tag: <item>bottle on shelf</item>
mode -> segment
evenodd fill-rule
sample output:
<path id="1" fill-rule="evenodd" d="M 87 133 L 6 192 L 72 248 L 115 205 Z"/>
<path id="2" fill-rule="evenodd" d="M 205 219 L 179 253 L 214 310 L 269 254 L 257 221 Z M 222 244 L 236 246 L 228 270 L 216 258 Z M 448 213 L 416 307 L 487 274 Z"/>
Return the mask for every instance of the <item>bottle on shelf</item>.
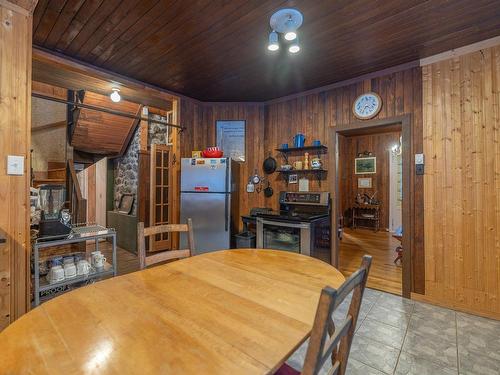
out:
<path id="1" fill-rule="evenodd" d="M 304 169 L 307 170 L 308 170 L 310 165 L 309 162 L 309 153 L 306 152 L 304 156 Z"/>

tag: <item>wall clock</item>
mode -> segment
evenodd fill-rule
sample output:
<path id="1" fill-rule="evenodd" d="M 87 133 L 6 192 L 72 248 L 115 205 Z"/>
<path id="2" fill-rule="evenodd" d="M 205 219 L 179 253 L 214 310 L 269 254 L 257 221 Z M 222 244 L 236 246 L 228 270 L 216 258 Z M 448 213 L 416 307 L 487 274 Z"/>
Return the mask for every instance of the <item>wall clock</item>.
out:
<path id="1" fill-rule="evenodd" d="M 382 100 L 379 95 L 373 92 L 369 92 L 360 95 L 356 99 L 353 104 L 353 114 L 359 119 L 365 120 L 366 119 L 370 119 L 374 117 L 378 114 L 381 109 L 382 105 Z"/>

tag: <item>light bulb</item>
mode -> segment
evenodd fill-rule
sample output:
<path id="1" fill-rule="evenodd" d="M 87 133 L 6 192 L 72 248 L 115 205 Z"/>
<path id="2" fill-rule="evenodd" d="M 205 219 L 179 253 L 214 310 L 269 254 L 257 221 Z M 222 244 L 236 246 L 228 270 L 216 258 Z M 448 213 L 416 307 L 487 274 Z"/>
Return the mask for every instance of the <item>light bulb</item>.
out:
<path id="1" fill-rule="evenodd" d="M 286 40 L 291 41 L 297 38 L 297 34 L 296 32 L 297 28 L 293 20 L 290 15 L 290 18 L 286 21 L 285 26 L 285 28 L 284 33 L 285 31 L 284 37 Z"/>
<path id="2" fill-rule="evenodd" d="M 272 31 L 269 35 L 269 43 L 267 48 L 271 51 L 275 51 L 279 49 L 278 36 L 278 34 L 274 31 Z"/>
<path id="3" fill-rule="evenodd" d="M 289 50 L 289 52 L 293 54 L 298 53 L 300 51 L 300 47 L 298 43 L 298 39 L 297 39 L 290 45 Z"/>
<path id="4" fill-rule="evenodd" d="M 111 100 L 116 103 L 120 102 L 121 98 L 120 94 L 119 93 L 120 90 L 117 88 L 113 88 L 112 91 L 113 91 L 110 95 Z"/>
<path id="5" fill-rule="evenodd" d="M 296 39 L 297 35 L 296 32 L 292 31 L 290 31 L 285 33 L 284 38 L 289 41 L 291 41 L 295 39 Z"/>

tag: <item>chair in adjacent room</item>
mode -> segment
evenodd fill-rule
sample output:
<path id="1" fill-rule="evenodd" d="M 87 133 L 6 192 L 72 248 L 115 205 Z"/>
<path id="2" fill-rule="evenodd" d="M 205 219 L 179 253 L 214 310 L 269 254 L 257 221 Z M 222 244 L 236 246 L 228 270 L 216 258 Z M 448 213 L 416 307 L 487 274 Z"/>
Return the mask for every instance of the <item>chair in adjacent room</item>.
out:
<path id="1" fill-rule="evenodd" d="M 186 224 L 171 224 L 161 225 L 145 228 L 143 222 L 138 222 L 138 254 L 140 262 L 140 268 L 143 269 L 154 264 L 176 259 L 186 258 L 194 255 L 195 248 L 194 241 L 194 235 L 193 230 L 192 221 L 189 217 Z M 175 232 L 186 232 L 188 241 L 188 249 L 176 250 L 167 250 L 159 252 L 156 252 L 151 255 L 146 255 L 146 238 L 155 235 L 163 233 L 173 233 Z"/>
<path id="2" fill-rule="evenodd" d="M 345 375 L 347 363 L 364 292 L 372 259 L 372 257 L 365 255 L 362 260 L 361 266 L 337 290 L 327 286 L 321 292 L 302 372 L 300 372 L 285 364 L 277 371 L 275 375 L 317 375 L 330 357 L 332 366 L 326 374 L 331 375 Z M 351 292 L 353 292 L 349 308 L 345 319 L 337 328 L 332 318 L 333 313 Z"/>

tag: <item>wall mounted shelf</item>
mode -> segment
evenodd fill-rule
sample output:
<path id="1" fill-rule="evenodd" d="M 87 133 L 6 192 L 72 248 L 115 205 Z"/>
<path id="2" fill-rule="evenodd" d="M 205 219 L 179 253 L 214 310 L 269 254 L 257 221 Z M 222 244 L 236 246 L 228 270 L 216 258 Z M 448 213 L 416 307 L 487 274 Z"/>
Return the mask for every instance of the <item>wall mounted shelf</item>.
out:
<path id="1" fill-rule="evenodd" d="M 328 147 L 324 145 L 319 145 L 321 146 L 307 146 L 296 148 L 297 147 L 289 148 L 277 148 L 276 151 L 278 151 L 282 153 L 303 152 L 311 151 L 315 151 L 319 153 L 326 153 L 328 149 Z"/>

